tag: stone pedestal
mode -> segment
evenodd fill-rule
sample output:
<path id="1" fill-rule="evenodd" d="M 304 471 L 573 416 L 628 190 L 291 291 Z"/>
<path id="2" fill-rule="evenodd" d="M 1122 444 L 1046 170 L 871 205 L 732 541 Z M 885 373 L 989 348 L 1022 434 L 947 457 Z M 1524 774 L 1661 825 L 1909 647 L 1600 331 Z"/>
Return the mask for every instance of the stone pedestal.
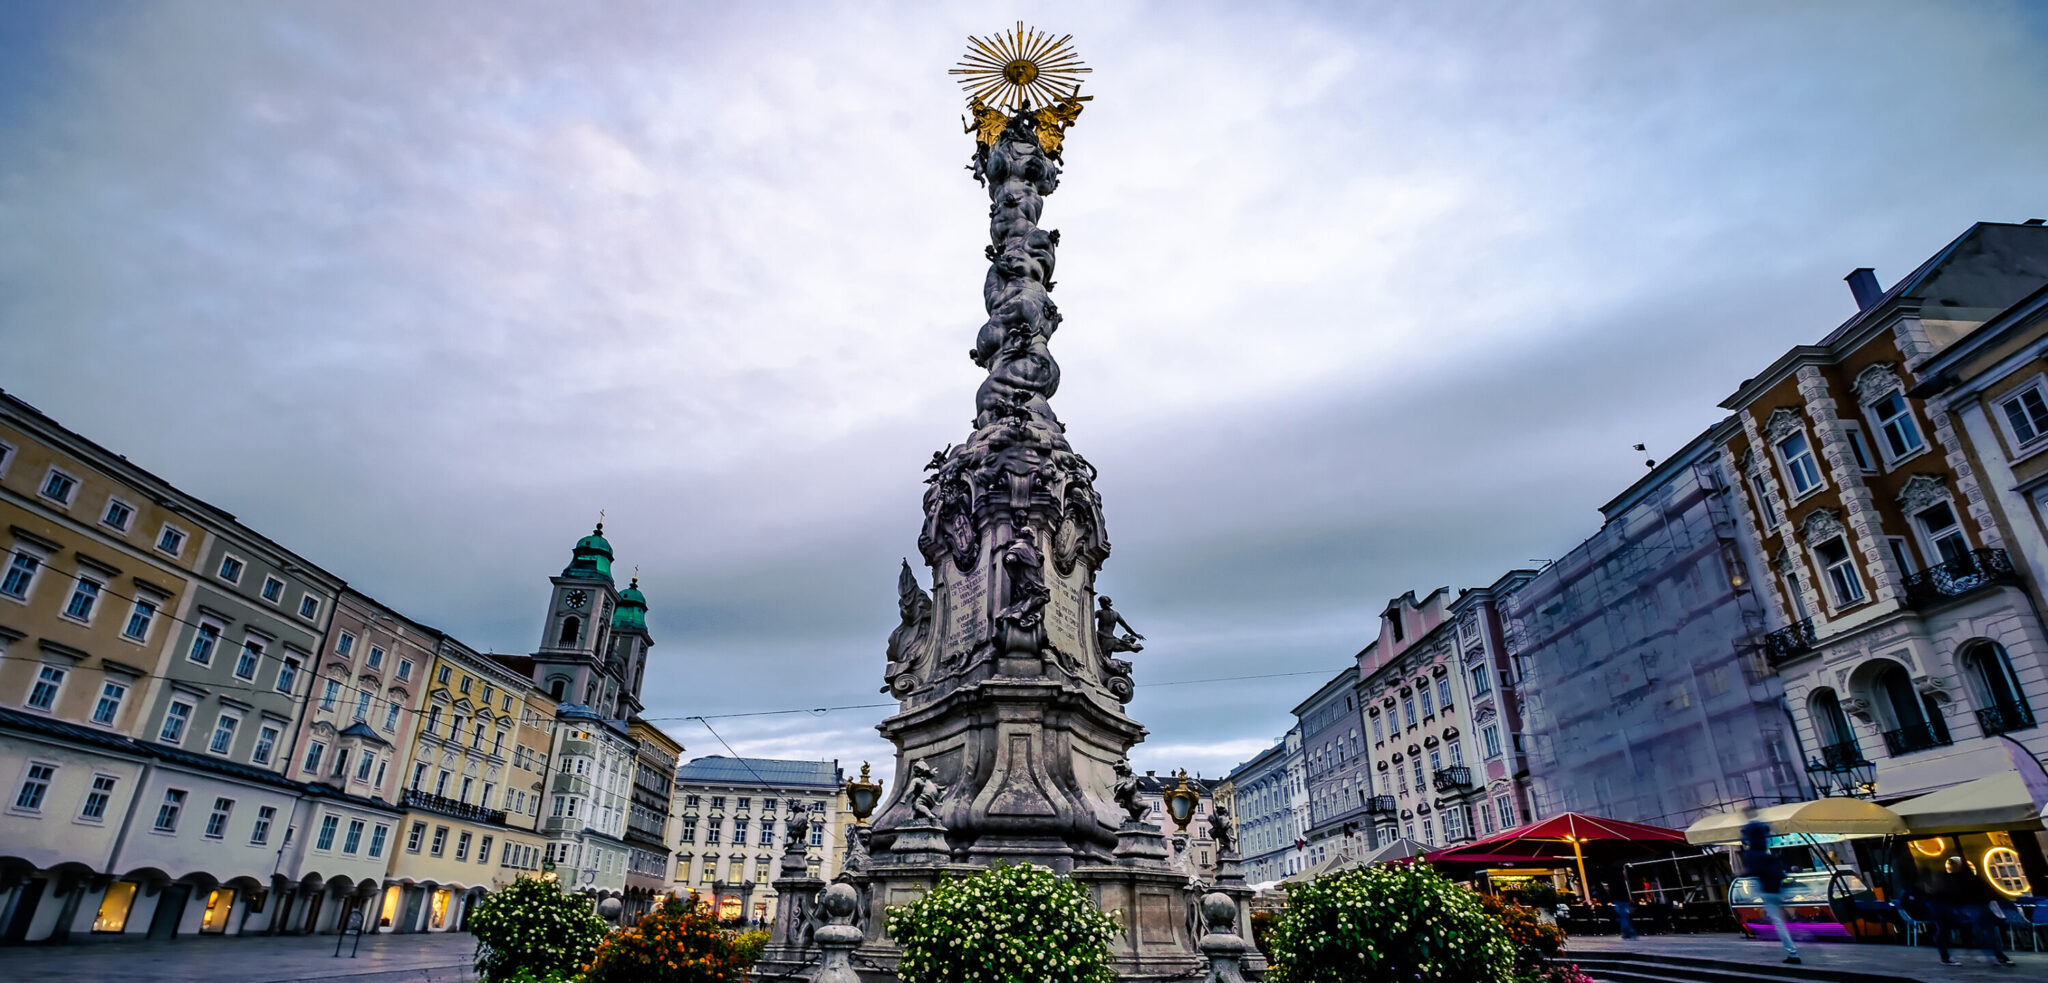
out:
<path id="1" fill-rule="evenodd" d="M 1118 864 L 1128 866 L 1149 866 L 1163 869 L 1167 867 L 1167 852 L 1163 833 L 1160 826 L 1142 821 L 1126 821 L 1117 830 L 1117 844 L 1113 853 Z"/>
<path id="2" fill-rule="evenodd" d="M 1207 928 L 1197 945 L 1209 962 L 1208 983 L 1245 983 L 1240 962 L 1251 947 L 1237 931 L 1236 926 L 1242 914 L 1239 903 L 1223 892 L 1213 892 L 1201 898 L 1200 907 Z"/>
<path id="3" fill-rule="evenodd" d="M 896 827 L 894 840 L 889 850 L 877 859 L 886 864 L 931 866 L 949 864 L 952 858 L 951 849 L 947 841 L 945 827 L 931 819 L 915 819 Z"/>

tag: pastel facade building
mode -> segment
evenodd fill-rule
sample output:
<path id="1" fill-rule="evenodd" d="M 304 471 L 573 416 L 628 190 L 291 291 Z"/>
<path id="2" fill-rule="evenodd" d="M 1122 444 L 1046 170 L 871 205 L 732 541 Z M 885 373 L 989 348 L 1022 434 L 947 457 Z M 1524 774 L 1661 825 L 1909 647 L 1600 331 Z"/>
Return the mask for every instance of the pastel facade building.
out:
<path id="1" fill-rule="evenodd" d="M 848 823 L 843 794 L 846 777 L 837 762 L 707 756 L 687 761 L 677 769 L 672 810 L 675 854 L 673 892 L 685 896 L 694 892 L 702 902 L 713 906 L 721 919 L 767 924 L 774 918 L 777 897 L 772 883 L 789 831 L 789 821 L 800 813 L 809 813 L 807 857 L 811 875 L 829 880 L 838 873 Z"/>

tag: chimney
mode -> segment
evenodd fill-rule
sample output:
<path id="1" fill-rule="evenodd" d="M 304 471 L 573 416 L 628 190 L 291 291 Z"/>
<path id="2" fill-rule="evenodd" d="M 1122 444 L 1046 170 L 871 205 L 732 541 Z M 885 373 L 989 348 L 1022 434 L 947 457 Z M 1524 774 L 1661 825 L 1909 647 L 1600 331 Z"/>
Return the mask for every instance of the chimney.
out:
<path id="1" fill-rule="evenodd" d="M 1860 311 L 1867 310 L 1876 303 L 1883 293 L 1875 276 L 1873 268 L 1857 268 L 1845 277 Z"/>

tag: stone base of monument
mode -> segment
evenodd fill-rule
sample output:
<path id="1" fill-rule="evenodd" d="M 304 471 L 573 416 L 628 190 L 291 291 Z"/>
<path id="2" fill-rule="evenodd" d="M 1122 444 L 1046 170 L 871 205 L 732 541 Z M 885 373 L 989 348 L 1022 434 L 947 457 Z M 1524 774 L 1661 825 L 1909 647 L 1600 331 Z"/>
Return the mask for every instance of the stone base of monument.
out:
<path id="1" fill-rule="evenodd" d="M 1142 865 L 1147 861 L 1156 861 L 1163 866 L 1168 856 L 1162 829 L 1159 825 L 1136 821 L 1126 821 L 1119 827 L 1114 854 L 1120 864 L 1131 865 Z"/>
<path id="2" fill-rule="evenodd" d="M 878 862 L 892 866 L 942 866 L 950 863 L 952 858 L 951 849 L 947 841 L 945 826 L 929 819 L 909 821 L 895 827 L 895 840 L 890 849 L 877 857 Z"/>

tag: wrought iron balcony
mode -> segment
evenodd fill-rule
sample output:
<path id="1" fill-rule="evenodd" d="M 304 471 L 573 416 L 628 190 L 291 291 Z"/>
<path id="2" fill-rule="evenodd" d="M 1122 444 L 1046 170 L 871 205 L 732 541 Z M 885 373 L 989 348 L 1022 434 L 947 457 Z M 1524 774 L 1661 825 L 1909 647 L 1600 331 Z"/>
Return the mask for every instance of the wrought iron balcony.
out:
<path id="1" fill-rule="evenodd" d="M 1774 664 L 1811 651 L 1817 641 L 1811 617 L 1763 635 L 1762 643 L 1768 660 Z"/>
<path id="2" fill-rule="evenodd" d="M 1890 754 L 1894 756 L 1950 745 L 1952 741 L 1946 733 L 1939 732 L 1930 724 L 1922 723 L 1884 732 L 1883 736 Z"/>
<path id="3" fill-rule="evenodd" d="M 504 811 L 488 809 L 480 805 L 473 805 L 412 789 L 406 789 L 401 796 L 401 805 L 423 809 L 458 818 L 499 825 L 505 824 L 508 815 Z"/>
<path id="4" fill-rule="evenodd" d="M 1991 736 L 2029 728 L 2035 726 L 2036 720 L 2030 709 L 2024 705 L 2006 705 L 1975 710 L 1976 716 L 1986 736 Z"/>
<path id="5" fill-rule="evenodd" d="M 1471 771 L 1468 766 L 1459 765 L 1435 770 L 1433 776 L 1433 788 L 1440 793 L 1468 789 L 1472 786 Z"/>
<path id="6" fill-rule="evenodd" d="M 1820 760 L 1827 769 L 1838 772 L 1845 772 L 1856 766 L 1870 764 L 1860 750 L 1859 746 L 1853 740 L 1822 746 Z"/>
<path id="7" fill-rule="evenodd" d="M 2019 576 L 2006 551 L 2002 549 L 1978 549 L 1912 574 L 1905 581 L 1907 604 L 1917 607 L 1934 604 L 1997 585 L 2019 583 Z"/>
<path id="8" fill-rule="evenodd" d="M 1379 814 L 1392 815 L 1398 811 L 1397 797 L 1390 795 L 1377 795 L 1368 798 L 1365 810 L 1367 814 Z"/>

